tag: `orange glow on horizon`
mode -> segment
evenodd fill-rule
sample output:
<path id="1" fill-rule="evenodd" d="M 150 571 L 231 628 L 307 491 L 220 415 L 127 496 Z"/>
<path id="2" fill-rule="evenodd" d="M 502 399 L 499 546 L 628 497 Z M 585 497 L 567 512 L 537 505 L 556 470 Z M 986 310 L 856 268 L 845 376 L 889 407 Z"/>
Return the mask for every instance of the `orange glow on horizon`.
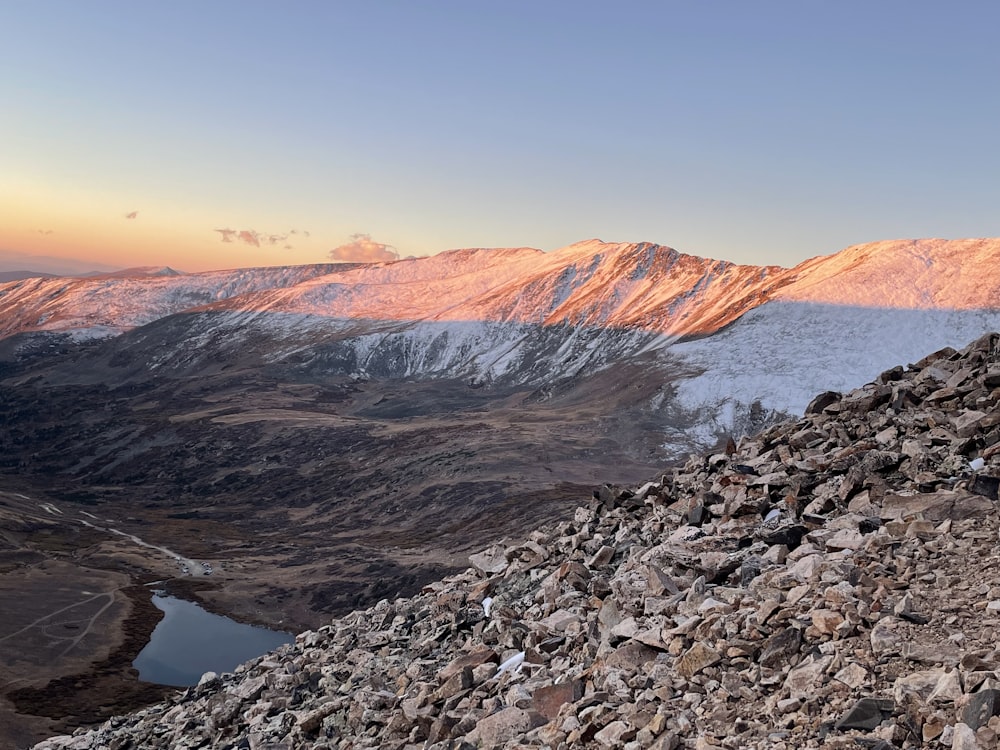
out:
<path id="1" fill-rule="evenodd" d="M 214 225 L 207 217 L 198 215 L 184 216 L 174 210 L 145 206 L 121 205 L 104 197 L 74 195 L 48 199 L 28 191 L 14 193 L 0 187 L 0 207 L 6 219 L 0 227 L 0 250 L 70 259 L 117 267 L 166 266 L 189 272 L 256 266 L 295 265 L 328 261 L 323 244 L 310 233 L 302 231 L 267 234 L 241 225 Z M 231 235 L 219 230 L 233 228 Z"/>

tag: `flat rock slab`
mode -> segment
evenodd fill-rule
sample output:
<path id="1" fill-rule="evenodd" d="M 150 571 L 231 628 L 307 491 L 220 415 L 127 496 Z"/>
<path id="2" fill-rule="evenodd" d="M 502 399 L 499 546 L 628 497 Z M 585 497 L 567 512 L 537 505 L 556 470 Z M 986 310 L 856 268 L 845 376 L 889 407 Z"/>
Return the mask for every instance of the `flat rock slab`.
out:
<path id="1" fill-rule="evenodd" d="M 886 521 L 903 520 L 908 517 L 920 515 L 927 520 L 938 522 L 946 520 L 961 520 L 985 517 L 994 510 L 994 506 L 986 497 L 965 492 L 940 491 L 932 493 L 920 493 L 911 495 L 889 494 L 884 498 L 881 511 L 881 518 Z"/>
<path id="2" fill-rule="evenodd" d="M 835 728 L 841 730 L 859 729 L 864 730 L 872 730 L 878 727 L 885 718 L 892 715 L 894 708 L 894 701 L 872 698 L 861 698 L 836 721 Z"/>
<path id="3" fill-rule="evenodd" d="M 538 688 L 532 695 L 532 704 L 535 711 L 549 720 L 556 718 L 562 706 L 567 703 L 573 703 L 582 696 L 582 686 L 578 680 L 570 682 L 559 683 Z"/>
<path id="4" fill-rule="evenodd" d="M 675 669 L 679 674 L 688 679 L 702 670 L 721 661 L 721 653 L 703 643 L 697 642 L 680 658 Z"/>
<path id="5" fill-rule="evenodd" d="M 486 663 L 499 663 L 499 657 L 493 649 L 489 648 L 480 648 L 467 654 L 460 656 L 452 661 L 439 672 L 438 676 L 442 683 L 457 674 L 461 673 L 466 667 L 473 668 Z"/>
<path id="6" fill-rule="evenodd" d="M 504 572 L 509 565 L 502 547 L 495 546 L 485 551 L 478 553 L 469 556 L 469 562 L 475 569 L 485 576 L 494 575 Z"/>
<path id="7" fill-rule="evenodd" d="M 483 746 L 490 747 L 501 745 L 537 727 L 544 725 L 547 721 L 542 715 L 535 712 L 515 707 L 510 707 L 501 710 L 478 721 L 474 731 Z"/>

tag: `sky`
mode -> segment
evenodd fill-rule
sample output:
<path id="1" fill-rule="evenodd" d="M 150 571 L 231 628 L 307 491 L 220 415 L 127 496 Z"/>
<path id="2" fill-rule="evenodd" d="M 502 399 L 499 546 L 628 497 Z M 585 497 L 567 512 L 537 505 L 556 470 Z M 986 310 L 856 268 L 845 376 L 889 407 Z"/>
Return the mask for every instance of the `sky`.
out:
<path id="1" fill-rule="evenodd" d="M 1000 236 L 1000 87 L 1000 3 L 905 0 L 676 1 L 346 0 L 113 2 L 106 0 L 0 0 L 0 257 L 17 253 L 62 257 L 115 267 L 167 265 L 185 271 L 432 254 L 459 247 L 537 247 L 548 251 L 584 239 L 657 242 L 690 253 L 743 263 L 788 265 L 863 242 L 910 237 Z"/>

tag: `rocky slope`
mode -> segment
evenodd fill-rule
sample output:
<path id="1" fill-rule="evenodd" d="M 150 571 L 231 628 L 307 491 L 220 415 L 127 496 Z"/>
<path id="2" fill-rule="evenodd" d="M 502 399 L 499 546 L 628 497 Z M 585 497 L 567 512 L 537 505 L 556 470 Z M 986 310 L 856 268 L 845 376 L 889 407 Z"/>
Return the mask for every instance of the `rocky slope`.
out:
<path id="1" fill-rule="evenodd" d="M 944 350 L 847 393 L 825 392 L 812 401 L 802 419 L 777 425 L 631 491 L 604 487 L 570 520 L 538 530 L 524 541 L 474 554 L 468 571 L 427 586 L 413 599 L 386 600 L 299 636 L 294 644 L 224 675 L 206 675 L 200 685 L 139 713 L 113 719 L 97 729 L 43 742 L 38 748 L 159 747 L 329 748 L 582 747 L 670 748 L 949 747 L 958 750 L 996 747 L 1000 730 L 1000 653 L 993 638 L 1000 619 L 997 491 L 1000 480 L 1000 334 L 988 334 L 961 351 Z"/>

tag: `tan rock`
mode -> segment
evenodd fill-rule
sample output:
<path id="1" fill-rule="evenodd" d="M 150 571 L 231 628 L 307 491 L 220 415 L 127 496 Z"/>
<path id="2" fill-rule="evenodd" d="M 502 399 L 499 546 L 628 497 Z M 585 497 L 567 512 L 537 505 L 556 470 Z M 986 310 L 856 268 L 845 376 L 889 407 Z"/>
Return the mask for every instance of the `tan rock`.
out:
<path id="1" fill-rule="evenodd" d="M 890 617 L 884 617 L 875 624 L 870 633 L 869 638 L 874 656 L 881 656 L 901 652 L 904 641 L 899 632 L 901 623 L 898 619 Z"/>
<path id="2" fill-rule="evenodd" d="M 800 580 L 805 582 L 814 580 L 818 575 L 819 571 L 823 564 L 823 557 L 817 553 L 800 559 L 788 566 L 788 572 Z"/>
<path id="3" fill-rule="evenodd" d="M 767 599 L 758 606 L 756 614 L 756 619 L 758 624 L 765 624 L 772 615 L 781 608 L 781 604 L 777 600 Z"/>
<path id="4" fill-rule="evenodd" d="M 982 422 L 988 415 L 982 411 L 972 410 L 961 413 L 953 417 L 951 421 L 957 435 L 962 438 L 970 437 L 980 431 L 980 426 Z"/>
<path id="5" fill-rule="evenodd" d="M 844 617 L 838 612 L 827 609 L 815 609 L 810 614 L 812 622 L 811 628 L 807 629 L 807 635 L 818 636 L 831 636 L 836 633 L 837 629 L 844 621 Z"/>
<path id="6" fill-rule="evenodd" d="M 479 573 L 487 577 L 501 573 L 507 569 L 508 563 L 504 549 L 498 545 L 493 545 L 487 550 L 469 556 L 469 562 Z"/>
<path id="7" fill-rule="evenodd" d="M 761 559 L 766 562 L 778 565 L 784 565 L 789 551 L 787 546 L 783 544 L 776 544 L 771 546 L 762 554 Z"/>
<path id="8" fill-rule="evenodd" d="M 453 675 L 441 685 L 441 686 L 435 693 L 435 698 L 439 700 L 451 698 L 462 692 L 470 689 L 474 684 L 473 668 L 467 666 L 460 672 Z"/>
<path id="9" fill-rule="evenodd" d="M 556 718 L 562 706 L 568 703 L 572 703 L 582 696 L 582 686 L 578 680 L 539 687 L 532 693 L 532 705 L 535 711 L 549 720 Z"/>
<path id="10" fill-rule="evenodd" d="M 963 695 L 963 691 L 958 670 L 952 669 L 941 675 L 937 683 L 928 698 L 928 703 L 953 703 L 959 700 Z"/>
<path id="11" fill-rule="evenodd" d="M 661 569 L 654 565 L 647 565 L 647 594 L 651 596 L 662 596 L 665 594 L 670 595 L 679 593 L 679 589 L 673 579 Z"/>
<path id="12" fill-rule="evenodd" d="M 654 736 L 660 735 L 667 728 L 667 717 L 662 713 L 656 713 L 647 724 L 645 728 Z"/>
<path id="13" fill-rule="evenodd" d="M 635 733 L 625 721 L 618 720 L 611 722 L 595 734 L 594 739 L 598 744 L 604 747 L 619 747 L 633 737 Z"/>
<path id="14" fill-rule="evenodd" d="M 501 745 L 529 731 L 546 723 L 546 719 L 536 712 L 515 707 L 508 707 L 481 719 L 475 724 L 474 735 L 483 746 L 490 747 Z"/>
<path id="15" fill-rule="evenodd" d="M 474 668 L 482 664 L 493 663 L 499 663 L 499 658 L 497 654 L 493 649 L 486 647 L 481 647 L 469 653 L 461 655 L 454 659 L 446 666 L 438 672 L 438 677 L 439 681 L 446 681 L 456 674 L 460 673 L 467 667 Z"/>
<path id="16" fill-rule="evenodd" d="M 853 662 L 840 670 L 834 675 L 834 679 L 841 682 L 854 690 L 864 684 L 868 677 L 868 673 L 866 669 L 859 664 Z"/>
<path id="17" fill-rule="evenodd" d="M 573 625 L 579 625 L 580 621 L 579 616 L 574 613 L 564 609 L 559 609 L 540 621 L 540 624 L 548 630 L 554 632 L 564 632 Z"/>
<path id="18" fill-rule="evenodd" d="M 317 708 L 304 714 L 299 716 L 298 721 L 299 728 L 304 732 L 311 734 L 317 731 L 325 718 L 333 713 L 337 710 L 339 706 L 337 702 L 328 701 Z"/>
<path id="19" fill-rule="evenodd" d="M 858 531 L 853 529 L 843 529 L 838 531 L 830 537 L 825 540 L 826 551 L 851 550 L 856 550 L 863 546 L 865 539 L 863 535 Z"/>
<path id="20" fill-rule="evenodd" d="M 967 492 L 944 490 L 932 493 L 918 493 L 906 495 L 888 493 L 882 502 L 881 515 L 882 520 L 910 520 L 917 517 L 936 522 L 947 520 L 961 520 L 984 517 L 993 511 L 993 503 L 985 497 Z"/>
<path id="21" fill-rule="evenodd" d="M 644 614 L 648 617 L 662 614 L 670 612 L 675 608 L 674 598 L 670 596 L 647 596 L 643 601 Z"/>
<path id="22" fill-rule="evenodd" d="M 932 693 L 945 673 L 942 669 L 918 671 L 897 678 L 893 685 L 893 697 L 897 704 L 904 704 L 908 695 L 914 696 L 922 703 L 927 703 Z"/>
<path id="23" fill-rule="evenodd" d="M 676 670 L 681 676 L 689 679 L 704 669 L 719 662 L 722 658 L 719 652 L 703 643 L 697 642 L 677 661 Z"/>
<path id="24" fill-rule="evenodd" d="M 634 637 L 640 630 L 638 623 L 634 617 L 627 617 L 620 622 L 611 629 L 611 635 L 618 639 L 629 639 Z"/>
<path id="25" fill-rule="evenodd" d="M 798 654 L 802 638 L 802 633 L 798 628 L 788 627 L 774 633 L 765 641 L 759 657 L 759 665 L 772 669 L 779 669 L 791 663 L 792 659 Z"/>
<path id="26" fill-rule="evenodd" d="M 676 750 L 680 745 L 680 739 L 676 732 L 668 731 L 656 738 L 650 746 L 648 750 Z"/>
<path id="27" fill-rule="evenodd" d="M 931 742 L 941 736 L 947 723 L 946 718 L 939 713 L 935 713 L 925 719 L 921 729 L 922 738 L 925 743 Z"/>
<path id="28" fill-rule="evenodd" d="M 656 649 L 637 641 L 630 641 L 616 649 L 605 657 L 605 663 L 608 667 L 632 671 L 636 671 L 643 665 L 655 659 L 659 653 Z"/>
<path id="29" fill-rule="evenodd" d="M 824 656 L 817 658 L 813 658 L 790 671 L 783 686 L 791 698 L 805 699 L 809 697 L 826 682 L 826 671 L 833 661 L 833 656 Z"/>
<path id="30" fill-rule="evenodd" d="M 938 664 L 943 664 L 947 666 L 957 666 L 960 660 L 962 652 L 958 645 L 951 640 L 936 642 L 916 642 L 908 641 L 903 643 L 900 650 L 903 657 L 911 661 L 929 665 Z"/>
<path id="31" fill-rule="evenodd" d="M 587 561 L 586 566 L 591 569 L 597 569 L 602 568 L 608 564 L 614 556 L 615 548 L 606 545 L 603 546 Z"/>
<path id="32" fill-rule="evenodd" d="M 649 629 L 638 631 L 632 639 L 651 647 L 659 651 L 666 651 L 668 647 L 662 636 L 662 629 L 657 628 L 653 629 Z"/>

